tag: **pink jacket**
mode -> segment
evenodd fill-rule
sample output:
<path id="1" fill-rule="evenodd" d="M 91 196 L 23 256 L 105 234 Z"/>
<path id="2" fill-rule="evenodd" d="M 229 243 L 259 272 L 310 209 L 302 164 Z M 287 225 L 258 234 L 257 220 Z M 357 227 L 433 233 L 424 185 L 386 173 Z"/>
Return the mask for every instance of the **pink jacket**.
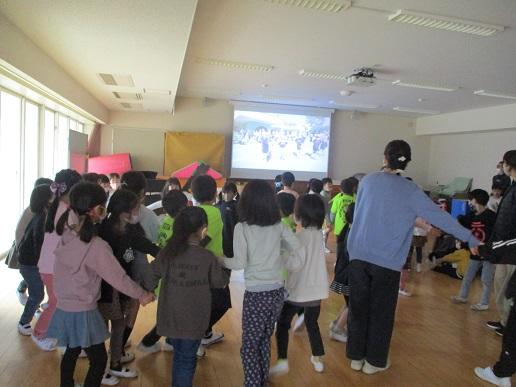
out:
<path id="1" fill-rule="evenodd" d="M 45 233 L 44 239 L 40 254 L 40 258 L 38 262 L 38 267 L 41 274 L 54 274 L 54 251 L 56 248 L 61 237 L 55 231 L 51 233 Z M 54 225 L 56 225 L 59 220 L 61 216 L 68 208 L 68 204 L 63 201 L 60 201 L 56 214 Z"/>
<path id="2" fill-rule="evenodd" d="M 74 231 L 66 229 L 61 238 L 55 251 L 54 280 L 54 290 L 57 300 L 57 307 L 63 311 L 78 312 L 92 310 L 97 308 L 97 302 L 100 296 L 102 278 L 119 291 L 133 298 L 137 299 L 144 295 L 145 291 L 129 278 L 114 256 L 108 243 L 98 237 L 94 237 L 89 243 L 82 242 Z"/>

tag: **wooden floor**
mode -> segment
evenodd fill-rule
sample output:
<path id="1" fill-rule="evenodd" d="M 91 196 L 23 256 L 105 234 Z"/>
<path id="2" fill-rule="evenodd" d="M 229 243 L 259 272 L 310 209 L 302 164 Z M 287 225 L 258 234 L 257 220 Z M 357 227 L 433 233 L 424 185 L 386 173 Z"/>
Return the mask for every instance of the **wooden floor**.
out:
<path id="1" fill-rule="evenodd" d="M 497 318 L 494 306 L 487 312 L 475 312 L 470 310 L 468 305 L 452 305 L 449 297 L 457 292 L 461 282 L 430 271 L 412 273 L 410 287 L 414 295 L 409 298 L 400 296 L 390 357 L 392 365 L 389 370 L 380 374 L 369 376 L 351 370 L 345 354 L 345 345 L 328 339 L 328 326 L 342 305 L 343 299 L 333 294 L 323 302 L 320 325 L 326 352 L 324 374 L 318 374 L 313 371 L 309 360 L 310 350 L 306 333 L 292 336 L 290 347 L 290 374 L 271 380 L 270 386 L 316 386 L 320 387 L 343 386 L 392 386 L 400 387 L 445 386 L 449 387 L 470 386 L 489 386 L 474 376 L 473 367 L 493 364 L 500 351 L 501 339 L 485 327 L 485 321 Z M 59 356 L 57 352 L 45 353 L 36 348 L 30 338 L 18 335 L 16 327 L 22 308 L 16 298 L 15 289 L 20 277 L 17 271 L 8 270 L 2 262 L 0 269 L 1 290 L 0 323 L 0 386 L 59 386 Z M 225 334 L 225 340 L 210 347 L 205 358 L 199 361 L 195 379 L 195 386 L 210 387 L 225 387 L 242 386 L 243 376 L 239 354 L 241 331 L 241 311 L 243 288 L 242 279 L 236 278 L 231 285 L 233 308 L 215 328 Z M 170 386 L 172 357 L 171 353 L 143 354 L 132 347 L 137 357 L 133 365 L 139 372 L 139 378 L 122 381 L 118 386 Z M 156 303 L 141 310 L 132 339 L 136 344 L 155 322 Z M 75 380 L 82 381 L 87 367 L 87 360 L 79 359 Z M 471 300 L 478 300 L 480 287 L 478 281 L 472 289 Z M 334 254 L 328 254 L 328 269 L 332 273 L 335 258 Z M 276 359 L 274 347 L 272 359 Z"/>

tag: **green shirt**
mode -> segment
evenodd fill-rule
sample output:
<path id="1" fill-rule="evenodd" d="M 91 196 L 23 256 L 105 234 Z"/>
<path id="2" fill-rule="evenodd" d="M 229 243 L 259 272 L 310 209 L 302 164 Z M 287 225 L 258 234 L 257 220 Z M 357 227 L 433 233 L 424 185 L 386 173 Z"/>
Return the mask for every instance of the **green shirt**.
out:
<path id="1" fill-rule="evenodd" d="M 337 237 L 341 232 L 346 224 L 345 215 L 348 207 L 351 203 L 355 202 L 355 196 L 350 195 L 342 193 L 338 193 L 332 200 L 331 212 L 335 217 L 334 225 L 335 223 L 334 233 Z"/>
<path id="2" fill-rule="evenodd" d="M 212 239 L 205 248 L 210 251 L 215 255 L 219 257 L 224 257 L 223 248 L 223 238 L 222 234 L 223 228 L 223 223 L 221 214 L 219 209 L 212 205 L 199 205 L 200 208 L 203 208 L 206 213 L 208 220 L 208 236 Z"/>
<path id="3" fill-rule="evenodd" d="M 297 226 L 295 222 L 290 215 L 285 217 L 282 217 L 281 222 L 287 226 L 295 233 L 296 231 Z"/>
<path id="4" fill-rule="evenodd" d="M 173 228 L 174 220 L 170 215 L 166 215 L 161 224 L 159 229 L 158 240 L 158 246 L 163 249 L 172 236 L 173 232 Z"/>

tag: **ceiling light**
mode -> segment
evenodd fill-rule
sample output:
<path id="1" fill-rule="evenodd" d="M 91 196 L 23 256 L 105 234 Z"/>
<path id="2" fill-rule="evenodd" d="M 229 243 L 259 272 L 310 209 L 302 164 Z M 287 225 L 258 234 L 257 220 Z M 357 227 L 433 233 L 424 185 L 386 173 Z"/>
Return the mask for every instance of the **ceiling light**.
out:
<path id="1" fill-rule="evenodd" d="M 139 93 L 118 92 L 113 92 L 113 94 L 117 99 L 130 100 L 143 100 L 143 96 Z"/>
<path id="2" fill-rule="evenodd" d="M 131 75 L 110 74 L 106 73 L 99 73 L 98 75 L 105 84 L 109 86 L 114 86 L 133 87 L 135 86 L 134 81 Z"/>
<path id="3" fill-rule="evenodd" d="M 202 64 L 212 65 L 224 67 L 232 69 L 250 71 L 254 71 L 269 72 L 273 70 L 275 66 L 268 65 L 248 63 L 229 61 L 220 59 L 206 58 L 196 58 L 196 62 Z"/>
<path id="4" fill-rule="evenodd" d="M 411 83 L 407 83 L 400 81 L 402 80 L 397 80 L 392 82 L 392 85 L 399 86 L 414 88 L 424 89 L 436 91 L 448 92 L 452 92 L 457 90 L 457 88 L 442 87 L 438 86 L 426 85 Z"/>
<path id="5" fill-rule="evenodd" d="M 343 11 L 351 7 L 351 0 L 262 0 L 271 3 L 285 5 L 316 10 L 331 12 L 335 13 Z"/>
<path id="6" fill-rule="evenodd" d="M 503 26 L 481 23 L 473 21 L 418 12 L 406 10 L 398 10 L 397 12 L 389 16 L 388 20 L 396 22 L 411 24 L 423 27 L 442 29 L 450 31 L 459 32 L 483 36 L 490 36 L 499 31 L 503 31 L 505 27 Z"/>
<path id="7" fill-rule="evenodd" d="M 474 91 L 474 93 L 475 95 L 492 97 L 497 98 L 508 99 L 512 99 L 516 100 L 516 96 L 514 95 L 508 95 L 500 94 L 483 90 L 476 90 L 478 91 Z"/>
<path id="8" fill-rule="evenodd" d="M 172 94 L 171 90 L 165 89 L 150 89 L 144 88 L 143 91 L 146 94 L 153 94 L 166 95 L 170 95 Z"/>
<path id="9" fill-rule="evenodd" d="M 359 109 L 376 109 L 380 107 L 382 105 L 372 104 L 354 104 L 340 103 L 333 101 L 335 100 L 330 100 L 329 103 L 335 106 L 339 106 L 348 108 Z"/>
<path id="10" fill-rule="evenodd" d="M 404 107 L 393 107 L 393 110 L 403 112 L 413 113 L 422 114 L 427 114 L 431 115 L 434 114 L 438 114 L 441 112 L 437 111 L 421 109 L 415 109 Z"/>
<path id="11" fill-rule="evenodd" d="M 303 69 L 298 71 L 298 74 L 304 77 L 314 78 L 318 79 L 339 80 L 346 80 L 347 75 L 341 74 L 329 73 L 306 70 Z"/>

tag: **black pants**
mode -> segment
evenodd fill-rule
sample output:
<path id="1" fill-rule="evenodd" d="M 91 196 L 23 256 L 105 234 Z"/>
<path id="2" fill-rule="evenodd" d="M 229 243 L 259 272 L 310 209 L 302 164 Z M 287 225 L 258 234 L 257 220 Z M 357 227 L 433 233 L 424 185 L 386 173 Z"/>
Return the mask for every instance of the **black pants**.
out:
<path id="1" fill-rule="evenodd" d="M 415 248 L 416 254 L 416 262 L 420 264 L 422 263 L 423 255 L 423 248 L 421 247 L 415 247 L 411 245 L 408 255 L 409 257 L 413 257 L 412 256 Z"/>
<path id="2" fill-rule="evenodd" d="M 353 360 L 365 360 L 372 365 L 378 367 L 385 367 L 387 363 L 390 344 L 394 323 L 395 312 L 397 303 L 400 276 L 400 272 L 378 266 L 374 264 L 359 260 L 352 260 L 350 264 L 350 286 L 351 290 L 348 323 L 347 357 Z"/>
<path id="3" fill-rule="evenodd" d="M 157 334 L 157 326 L 154 326 L 151 331 L 148 332 L 143 338 L 141 342 L 146 346 L 148 347 L 153 345 L 160 340 L 161 336 Z"/>
<path id="4" fill-rule="evenodd" d="M 209 336 L 212 332 L 213 327 L 225 314 L 231 306 L 231 299 L 229 285 L 225 288 L 221 289 L 211 289 L 212 303 L 209 327 L 206 331 L 206 336 Z"/>
<path id="5" fill-rule="evenodd" d="M 107 354 L 104 342 L 84 349 L 88 357 L 90 364 L 90 366 L 83 385 L 85 387 L 100 387 L 107 363 Z M 73 348 L 67 347 L 61 361 L 61 380 L 60 387 L 75 387 L 74 378 L 74 373 L 78 357 L 81 351 L 81 347 L 77 347 Z"/>
<path id="6" fill-rule="evenodd" d="M 320 306 L 304 307 L 297 306 L 287 301 L 284 304 L 276 328 L 276 335 L 278 355 L 278 359 L 287 359 L 289 336 L 289 331 L 293 317 L 297 314 L 304 311 L 305 324 L 308 332 L 312 353 L 313 356 L 320 356 L 324 355 L 324 348 L 318 324 L 318 318 L 320 314 Z"/>
<path id="7" fill-rule="evenodd" d="M 511 310 L 504 330 L 502 348 L 499 361 L 493 366 L 493 371 L 496 376 L 501 378 L 506 377 L 511 377 L 516 371 L 516 308 L 514 305 Z"/>

